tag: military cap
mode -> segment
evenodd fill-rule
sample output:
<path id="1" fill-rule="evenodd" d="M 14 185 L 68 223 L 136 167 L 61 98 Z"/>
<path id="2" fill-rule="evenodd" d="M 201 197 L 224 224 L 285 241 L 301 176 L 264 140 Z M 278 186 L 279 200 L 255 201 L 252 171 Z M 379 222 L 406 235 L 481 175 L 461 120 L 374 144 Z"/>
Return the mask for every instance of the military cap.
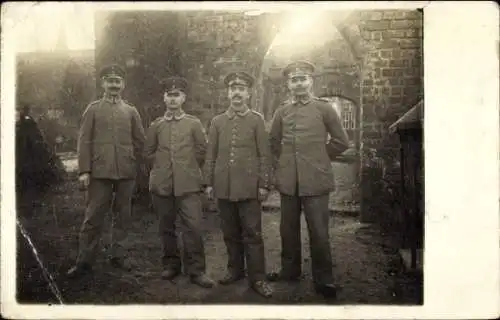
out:
<path id="1" fill-rule="evenodd" d="M 162 80 L 161 83 L 164 92 L 166 92 L 174 90 L 179 90 L 183 92 L 186 92 L 188 85 L 187 80 L 181 77 L 177 76 L 173 76 Z"/>
<path id="2" fill-rule="evenodd" d="M 305 75 L 303 74 L 311 75 L 313 74 L 315 70 L 315 66 L 311 63 L 307 61 L 303 60 L 298 60 L 287 65 L 283 70 L 283 76 L 288 77 L 291 75 Z"/>
<path id="3" fill-rule="evenodd" d="M 112 64 L 106 66 L 101 69 L 100 74 L 100 78 L 107 77 L 118 77 L 125 78 L 126 73 L 124 69 L 120 66 L 116 64 Z"/>
<path id="4" fill-rule="evenodd" d="M 240 71 L 236 72 L 232 72 L 227 75 L 224 79 L 224 83 L 226 86 L 230 86 L 235 84 L 242 85 L 246 86 L 251 88 L 253 86 L 254 82 L 254 78 L 249 74 L 243 71 Z"/>

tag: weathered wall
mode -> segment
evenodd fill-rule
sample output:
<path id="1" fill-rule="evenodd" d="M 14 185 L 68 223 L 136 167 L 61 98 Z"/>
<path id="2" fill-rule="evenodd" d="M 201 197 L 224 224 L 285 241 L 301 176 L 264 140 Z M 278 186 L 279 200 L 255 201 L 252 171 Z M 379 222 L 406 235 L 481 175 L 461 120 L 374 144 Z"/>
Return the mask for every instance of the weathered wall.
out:
<path id="1" fill-rule="evenodd" d="M 268 31 L 272 16 L 265 15 L 256 17 L 248 16 L 238 12 L 227 12 L 201 11 L 182 14 L 187 31 L 187 35 L 182 45 L 183 49 L 182 61 L 184 68 L 184 76 L 190 81 L 192 89 L 191 96 L 192 101 L 198 109 L 198 115 L 207 128 L 209 122 L 213 116 L 224 111 L 228 107 L 227 92 L 223 84 L 223 77 L 232 70 L 242 69 L 253 75 L 257 81 L 252 94 L 252 106 L 258 108 L 261 104 L 259 99 L 262 94 L 261 76 L 260 71 L 263 58 L 274 35 Z"/>

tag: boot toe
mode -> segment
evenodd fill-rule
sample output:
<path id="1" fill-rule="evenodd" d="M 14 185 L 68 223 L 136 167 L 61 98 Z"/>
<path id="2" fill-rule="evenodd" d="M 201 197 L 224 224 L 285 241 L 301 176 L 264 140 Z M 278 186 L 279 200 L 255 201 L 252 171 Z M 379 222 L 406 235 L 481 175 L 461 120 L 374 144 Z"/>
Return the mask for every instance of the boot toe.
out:
<path id="1" fill-rule="evenodd" d="M 167 269 L 163 271 L 161 275 L 162 278 L 168 280 L 174 279 L 175 277 L 179 275 L 180 272 L 178 270 L 172 269 Z"/>
<path id="2" fill-rule="evenodd" d="M 337 287 L 332 284 L 327 284 L 323 285 L 317 285 L 315 288 L 316 292 L 320 294 L 326 298 L 336 298 L 337 292 Z"/>
<path id="3" fill-rule="evenodd" d="M 226 276 L 218 281 L 220 284 L 225 285 L 231 284 L 240 280 L 244 278 L 244 274 L 227 274 Z"/>
<path id="4" fill-rule="evenodd" d="M 271 287 L 267 282 L 263 281 L 256 281 L 252 286 L 253 289 L 260 295 L 264 297 L 268 298 L 272 297 L 273 293 L 273 289 Z"/>
<path id="5" fill-rule="evenodd" d="M 206 288 L 211 288 L 215 286 L 215 282 L 207 276 L 205 275 L 199 275 L 201 276 L 197 276 L 191 277 L 191 282 L 201 287 Z"/>

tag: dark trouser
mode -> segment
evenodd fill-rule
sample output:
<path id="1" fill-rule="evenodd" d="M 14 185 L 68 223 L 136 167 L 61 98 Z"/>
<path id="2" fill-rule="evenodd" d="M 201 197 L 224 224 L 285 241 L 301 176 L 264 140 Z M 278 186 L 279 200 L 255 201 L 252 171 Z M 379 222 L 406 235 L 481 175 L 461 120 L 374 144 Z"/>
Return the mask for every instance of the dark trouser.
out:
<path id="1" fill-rule="evenodd" d="M 110 255 L 116 257 L 123 256 L 124 250 L 122 243 L 126 238 L 126 221 L 131 217 L 131 200 L 133 191 L 135 184 L 135 180 L 131 179 L 114 180 L 108 179 L 91 179 L 87 192 L 87 205 L 85 213 L 85 218 L 80 230 L 79 243 L 79 252 L 77 260 L 77 264 L 87 263 L 92 264 L 94 260 L 96 251 L 104 230 L 104 225 L 105 218 L 110 211 L 116 211 L 112 216 L 113 222 L 111 232 Z M 113 192 L 115 193 L 114 206 L 111 208 L 113 197 Z"/>
<path id="2" fill-rule="evenodd" d="M 245 267 L 245 256 L 248 269 L 248 278 L 251 283 L 265 279 L 265 265 L 264 246 L 261 231 L 262 230 L 261 223 L 262 215 L 260 202 L 255 199 L 234 202 L 226 200 L 219 199 L 218 203 L 221 220 L 221 224 L 228 255 L 228 262 L 227 266 L 230 273 L 237 275 L 244 273 Z"/>
<path id="3" fill-rule="evenodd" d="M 173 269 L 179 271 L 181 270 L 181 258 L 175 229 L 175 225 L 177 214 L 179 214 L 183 245 L 184 249 L 185 265 L 184 267 L 187 273 L 192 276 L 197 276 L 205 272 L 205 257 L 201 226 L 202 220 L 202 208 L 200 196 L 199 192 L 192 192 L 179 197 L 169 196 L 160 196 L 152 193 L 152 199 L 154 208 L 160 218 L 159 227 L 159 232 L 163 246 L 163 253 L 162 262 L 164 267 Z"/>
<path id="4" fill-rule="evenodd" d="M 302 248 L 300 230 L 301 232 L 300 224 L 301 208 L 303 206 L 309 234 L 312 265 L 312 271 L 313 279 L 316 284 L 330 284 L 333 282 L 332 259 L 329 238 L 329 211 L 328 207 L 329 195 L 309 196 L 300 197 L 281 194 L 281 217 L 280 230 L 282 245 L 282 272 L 287 275 L 293 276 L 297 276 L 301 274 L 301 252 Z"/>

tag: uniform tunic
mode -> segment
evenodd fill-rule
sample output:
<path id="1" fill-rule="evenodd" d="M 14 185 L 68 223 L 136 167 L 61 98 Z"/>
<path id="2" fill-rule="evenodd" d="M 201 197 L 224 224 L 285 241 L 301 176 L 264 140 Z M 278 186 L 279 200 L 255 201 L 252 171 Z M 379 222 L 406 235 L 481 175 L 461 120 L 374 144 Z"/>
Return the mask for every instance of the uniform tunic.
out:
<path id="1" fill-rule="evenodd" d="M 180 196 L 187 193 L 196 192 L 200 191 L 203 184 L 203 178 L 201 169 L 203 164 L 207 141 L 203 126 L 200 120 L 193 116 L 183 113 L 181 116 L 168 118 L 163 116 L 154 121 L 148 130 L 147 139 L 145 147 L 145 156 L 153 166 L 150 173 L 149 187 L 151 192 L 163 196 Z"/>
<path id="2" fill-rule="evenodd" d="M 326 150 L 326 143 L 329 135 L 348 146 L 349 140 L 338 115 L 328 102 L 315 98 L 310 98 L 303 101 L 291 101 L 277 110 L 273 119 L 270 132 L 270 144 L 274 162 L 277 188 L 282 194 L 291 195 L 308 196 L 325 194 L 334 190 L 334 178 L 331 165 L 331 161 Z"/>
<path id="3" fill-rule="evenodd" d="M 244 114 L 238 115 L 230 109 L 228 111 L 215 117 L 212 121 L 209 132 L 209 140 L 206 159 L 205 172 L 206 184 L 214 187 L 215 197 L 219 199 L 225 199 L 233 201 L 252 199 L 258 199 L 258 188 L 264 188 L 269 189 L 269 179 L 270 160 L 269 144 L 262 115 L 249 109 Z"/>
<path id="4" fill-rule="evenodd" d="M 78 143 L 78 153 L 79 173 L 90 173 L 92 178 L 105 179 L 134 179 L 137 174 L 137 164 L 142 151 L 145 135 L 140 116 L 136 108 L 122 100 L 101 99 L 90 104 L 86 109 L 83 114 Z"/>

